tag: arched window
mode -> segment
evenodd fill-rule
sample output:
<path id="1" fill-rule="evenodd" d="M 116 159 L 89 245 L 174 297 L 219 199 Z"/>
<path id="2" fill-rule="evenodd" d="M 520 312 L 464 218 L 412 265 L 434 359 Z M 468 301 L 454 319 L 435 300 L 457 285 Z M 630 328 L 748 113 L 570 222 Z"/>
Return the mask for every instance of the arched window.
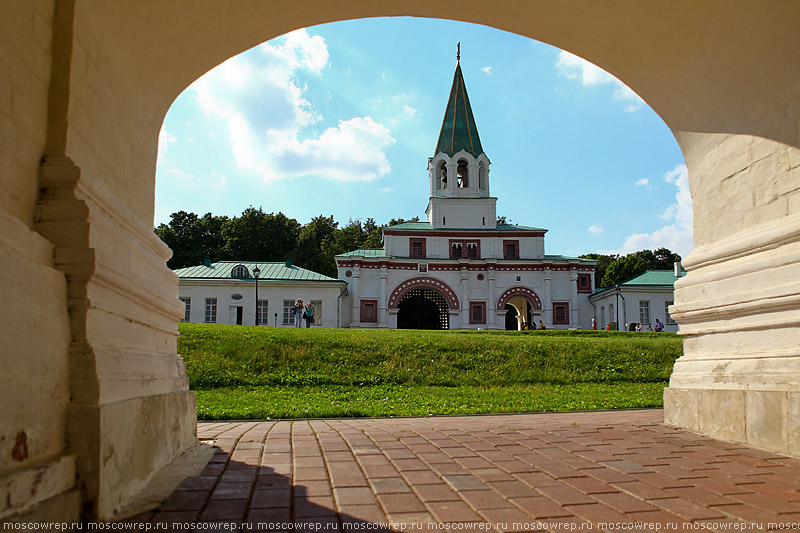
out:
<path id="1" fill-rule="evenodd" d="M 447 169 L 445 161 L 441 161 L 438 166 L 438 181 L 440 189 L 447 189 Z"/>
<path id="2" fill-rule="evenodd" d="M 238 265 L 232 269 L 231 277 L 236 278 L 244 278 L 249 277 L 249 271 L 244 265 Z"/>
<path id="3" fill-rule="evenodd" d="M 468 188 L 468 169 L 467 162 L 463 160 L 459 160 L 457 168 L 457 174 L 458 184 L 457 184 L 459 188 Z"/>
<path id="4" fill-rule="evenodd" d="M 483 191 L 488 192 L 488 169 L 484 162 L 480 161 L 479 174 L 478 188 Z"/>

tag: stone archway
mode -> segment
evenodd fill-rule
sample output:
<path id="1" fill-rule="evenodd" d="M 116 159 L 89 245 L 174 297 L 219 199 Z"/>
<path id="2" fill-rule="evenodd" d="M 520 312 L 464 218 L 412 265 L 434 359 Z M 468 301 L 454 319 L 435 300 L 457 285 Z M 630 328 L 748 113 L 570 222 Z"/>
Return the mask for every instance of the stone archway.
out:
<path id="1" fill-rule="evenodd" d="M 416 288 L 405 292 L 398 302 L 397 329 L 429 329 L 434 330 L 449 329 L 449 308 L 447 300 L 441 293 L 434 289 L 428 288 Z"/>
<path id="2" fill-rule="evenodd" d="M 537 294 L 531 288 L 519 286 L 508 289 L 501 295 L 496 304 L 495 308 L 500 312 L 511 313 L 508 309 L 510 306 L 514 311 L 514 319 L 516 323 L 513 329 L 520 330 L 536 325 L 541 318 L 542 314 L 542 305 L 541 300 Z M 509 318 L 507 314 L 506 319 L 507 324 L 506 329 L 508 329 Z"/>
<path id="3" fill-rule="evenodd" d="M 7 369 L 1 442 L 7 443 L 0 469 L 27 498 L 8 497 L 0 517 L 60 508 L 50 521 L 73 521 L 84 506 L 87 518 L 107 519 L 118 513 L 155 474 L 194 442 L 194 406 L 176 346 L 178 320 L 177 281 L 164 264 L 170 252 L 152 233 L 155 151 L 162 118 L 175 96 L 202 73 L 246 48 L 296 28 L 348 18 L 408 15 L 475 22 L 534 38 L 570 51 L 611 72 L 642 96 L 673 130 L 687 162 L 694 204 L 695 251 L 683 262 L 689 274 L 677 283 L 673 312 L 687 341 L 665 396 L 667 421 L 699 432 L 800 456 L 800 320 L 799 316 L 800 242 L 800 63 L 799 4 L 717 0 L 643 5 L 636 0 L 595 3 L 533 2 L 454 3 L 448 0 L 408 0 L 396 3 L 308 0 L 301 11 L 290 3 L 249 1 L 237 3 L 137 0 L 136 4 L 87 0 L 43 0 L 39 2 L 7 2 L 0 9 L 0 55 L 8 60 L 8 75 L 0 80 L 0 157 L 4 162 L 0 203 L 0 275 L 8 293 L 3 326 L 4 364 Z M 32 479 L 46 480 L 32 493 Z"/>

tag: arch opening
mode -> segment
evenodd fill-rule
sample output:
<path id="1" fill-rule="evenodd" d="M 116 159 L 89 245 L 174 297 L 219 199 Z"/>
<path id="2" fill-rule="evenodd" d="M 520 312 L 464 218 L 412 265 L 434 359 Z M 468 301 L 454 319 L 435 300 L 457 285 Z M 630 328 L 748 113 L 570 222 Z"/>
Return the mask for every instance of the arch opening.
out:
<path id="1" fill-rule="evenodd" d="M 397 329 L 406 329 L 445 330 L 449 329 L 449 307 L 446 298 L 436 290 L 428 288 L 414 288 L 405 293 L 398 304 Z"/>

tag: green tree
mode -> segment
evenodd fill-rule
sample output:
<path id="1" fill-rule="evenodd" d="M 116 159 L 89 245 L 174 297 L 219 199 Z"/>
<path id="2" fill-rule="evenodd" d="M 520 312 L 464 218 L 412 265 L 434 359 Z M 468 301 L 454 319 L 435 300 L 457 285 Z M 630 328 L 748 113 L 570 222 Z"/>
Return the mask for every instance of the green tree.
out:
<path id="1" fill-rule="evenodd" d="M 332 216 L 326 217 L 321 215 L 314 218 L 307 224 L 300 229 L 295 258 L 298 265 L 313 271 L 332 277 L 336 277 L 336 266 L 335 261 L 329 250 L 323 250 L 323 243 L 334 238 L 338 230 L 338 224 Z"/>
<path id="2" fill-rule="evenodd" d="M 170 215 L 170 223 L 162 224 L 155 228 L 155 233 L 173 250 L 173 256 L 167 263 L 170 269 L 174 269 L 203 264 L 205 257 L 214 260 L 224 259 L 224 241 L 222 233 L 224 225 L 228 222 L 228 218 L 224 216 L 213 216 L 210 212 L 200 217 L 196 214 L 183 211 L 179 211 Z"/>
<path id="3" fill-rule="evenodd" d="M 245 261 L 281 261 L 294 258 L 301 226 L 295 219 L 288 218 L 282 213 L 275 213 L 265 214 L 261 208 L 256 209 L 250 205 L 241 216 L 230 219 L 223 229 L 223 234 L 225 241 L 225 255 L 231 259 Z"/>
<path id="4" fill-rule="evenodd" d="M 609 287 L 617 284 L 639 275 L 649 270 L 672 270 L 675 261 L 681 261 L 681 256 L 665 248 L 660 248 L 656 251 L 646 250 L 638 251 L 618 258 L 606 267 L 603 277 L 601 287 Z"/>
<path id="5" fill-rule="evenodd" d="M 579 256 L 585 259 L 591 259 L 597 261 L 595 275 L 595 288 L 602 288 L 606 287 L 602 282 L 608 267 L 611 263 L 619 259 L 620 255 L 607 255 L 592 253 Z"/>

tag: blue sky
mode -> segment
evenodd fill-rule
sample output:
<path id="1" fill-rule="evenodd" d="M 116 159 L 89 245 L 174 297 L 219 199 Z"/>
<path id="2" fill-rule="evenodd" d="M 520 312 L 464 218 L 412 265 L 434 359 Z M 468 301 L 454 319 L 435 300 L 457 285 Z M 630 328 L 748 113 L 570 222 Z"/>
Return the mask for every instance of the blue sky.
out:
<path id="1" fill-rule="evenodd" d="M 287 215 L 304 224 L 316 215 L 332 216 L 343 225 L 350 219 L 373 217 L 380 224 L 394 218 L 424 217 L 428 196 L 427 159 L 433 155 L 454 72 L 456 43 L 461 42 L 461 64 L 484 150 L 491 161 L 490 186 L 500 214 L 517 224 L 547 228 L 546 249 L 550 254 L 621 253 L 665 246 L 685 256 L 692 248 L 691 201 L 683 158 L 670 130 L 642 100 L 613 77 L 584 60 L 543 43 L 483 26 L 450 21 L 409 18 L 385 18 L 340 22 L 300 30 L 265 43 L 227 61 L 193 83 L 176 99 L 164 120 L 159 142 L 155 225 L 168 221 L 170 213 L 180 210 L 235 216 L 251 205 Z"/>

